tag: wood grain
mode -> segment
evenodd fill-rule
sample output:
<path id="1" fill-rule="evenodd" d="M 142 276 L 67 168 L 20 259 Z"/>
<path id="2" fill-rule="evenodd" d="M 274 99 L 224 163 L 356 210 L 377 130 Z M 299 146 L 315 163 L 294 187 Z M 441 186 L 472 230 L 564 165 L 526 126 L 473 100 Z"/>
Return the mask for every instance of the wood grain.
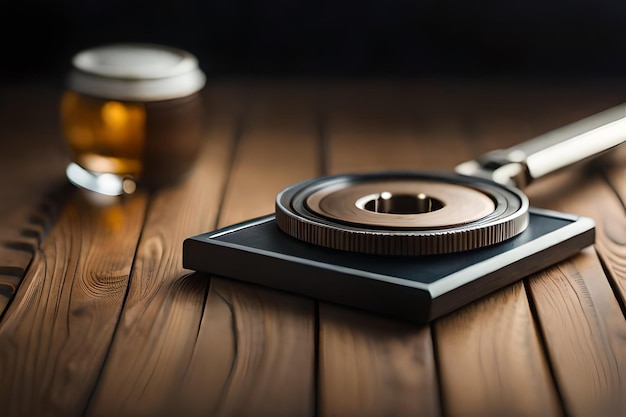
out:
<path id="1" fill-rule="evenodd" d="M 319 303 L 320 316 L 319 411 L 321 416 L 375 416 L 436 415 L 440 412 L 433 349 L 430 330 L 427 326 L 412 326 L 398 323 L 388 319 L 325 303 Z M 362 85 L 358 88 L 327 89 L 325 98 L 327 146 L 327 165 L 329 175 L 344 172 L 369 172 L 392 169 L 411 169 L 441 166 L 440 161 L 433 160 L 430 154 L 419 150 L 431 140 L 449 144 L 455 140 L 454 123 L 447 123 L 441 131 L 437 130 L 440 115 L 434 112 L 422 115 L 416 123 L 411 105 L 417 100 L 414 94 L 393 86 L 377 85 Z"/>
<path id="2" fill-rule="evenodd" d="M 88 415 L 103 416 L 141 416 L 169 415 L 182 402 L 177 390 L 182 387 L 198 392 L 202 387 L 185 385 L 185 377 L 194 351 L 202 318 L 208 283 L 206 278 L 182 269 L 182 241 L 186 238 L 214 228 L 224 187 L 237 124 L 241 113 L 243 92 L 237 85 L 208 88 L 204 95 L 207 119 L 203 146 L 186 181 L 175 186 L 158 190 L 152 198 L 137 253 L 128 294 L 102 376 L 89 406 Z"/>
<path id="3" fill-rule="evenodd" d="M 614 188 L 610 187 L 598 171 L 584 171 L 564 173 L 536 186 L 531 195 L 532 201 L 545 207 L 590 217 L 596 221 L 596 253 L 590 248 L 579 256 L 530 280 L 530 288 L 542 331 L 566 409 L 572 416 L 601 415 L 623 415 L 626 411 L 624 399 L 626 373 L 626 322 L 618 300 L 623 298 L 620 285 L 624 282 L 624 247 L 622 231 L 626 216 L 622 203 L 614 192 L 620 189 L 620 178 L 624 172 L 623 166 L 610 167 L 609 177 L 614 183 Z M 559 184 L 556 195 L 543 188 Z M 598 255 L 603 259 L 610 279 L 606 275 Z M 614 292 L 610 280 L 616 284 Z"/>
<path id="4" fill-rule="evenodd" d="M 569 415 L 576 416 L 589 416 L 593 415 L 620 416 L 626 412 L 625 386 L 626 362 L 626 324 L 595 253 L 591 247 L 569 262 L 565 262 L 530 279 L 530 287 L 554 371 Z"/>
<path id="5" fill-rule="evenodd" d="M 290 295 L 215 277 L 211 279 L 211 286 L 192 359 L 186 369 L 185 384 L 180 390 L 176 390 L 179 399 L 175 408 L 164 415 L 207 416 L 313 416 L 315 407 L 314 302 Z"/>
<path id="6" fill-rule="evenodd" d="M 428 326 L 420 327 L 329 304 L 320 304 L 320 357 L 319 361 L 320 401 L 319 415 L 327 416 L 421 416 L 438 415 L 437 385 L 433 359 L 433 349 Z"/>
<path id="7" fill-rule="evenodd" d="M 134 198 L 103 207 L 95 206 L 76 190 L 69 199 L 40 251 L 38 250 L 25 278 L 8 310 L 0 326 L 0 400 L 4 404 L 7 415 L 48 415 L 71 416 L 82 414 L 90 394 L 97 381 L 118 317 L 126 290 L 133 258 L 143 219 L 146 202 L 145 195 L 138 194 Z"/>
<path id="8" fill-rule="evenodd" d="M 401 82 L 299 84 L 286 82 L 222 83 L 209 86 L 206 142 L 190 176 L 183 183 L 148 194 L 97 203 L 85 193 L 68 187 L 64 174 L 65 155 L 56 124 L 57 90 L 39 86 L 11 91 L 0 104 L 3 140 L 0 156 L 4 174 L 0 180 L 0 415 L 239 416 L 400 416 L 404 415 L 487 416 L 519 415 L 626 416 L 626 302 L 626 210 L 626 159 L 615 156 L 595 169 L 563 172 L 537 182 L 527 190 L 533 205 L 593 217 L 597 226 L 596 245 L 575 257 L 458 310 L 428 326 L 413 325 L 232 280 L 193 273 L 181 268 L 181 242 L 189 236 L 272 212 L 276 193 L 293 182 L 326 174 L 407 168 L 451 172 L 456 164 L 494 148 L 505 147 L 619 103 L 621 90 L 476 83 Z"/>
<path id="9" fill-rule="evenodd" d="M 514 95 L 511 99 L 514 106 L 499 106 L 488 111 L 480 110 L 481 118 L 474 122 L 475 133 L 479 139 L 481 145 L 490 148 L 506 148 L 522 140 L 518 132 L 522 131 L 532 137 L 607 108 L 614 104 L 611 97 L 590 97 L 572 94 L 569 90 L 561 91 L 547 91 L 537 92 L 534 100 L 526 91 L 518 103 Z M 447 397 L 446 404 L 450 405 L 451 415 L 485 415 L 492 411 L 497 415 L 505 409 L 508 415 L 515 415 L 508 404 L 517 404 L 516 414 L 527 415 L 558 413 L 559 409 L 555 407 L 554 389 L 550 387 L 551 376 L 547 373 L 545 361 L 538 356 L 541 350 L 537 342 L 538 336 L 534 329 L 528 328 L 528 340 L 533 342 L 521 345 L 527 348 L 527 357 L 534 359 L 522 366 L 516 367 L 518 373 L 535 374 L 529 378 L 513 378 L 518 389 L 507 389 L 491 401 L 479 400 L 473 403 L 481 409 L 464 408 L 458 398 Z M 532 185 L 529 191 L 533 205 L 576 213 L 580 207 L 574 204 L 572 200 L 585 201 L 584 207 L 590 207 L 589 200 L 603 201 L 611 196 L 602 193 L 602 185 L 597 183 L 589 188 L 589 194 L 582 196 L 580 191 L 581 177 L 580 171 L 561 173 Z M 565 411 L 583 415 L 591 409 L 582 399 L 586 396 L 574 394 L 581 390 L 568 378 L 559 378 L 557 392 L 560 396 L 565 392 L 573 393 L 572 397 L 582 400 L 574 406 L 565 405 Z M 540 332 L 541 337 L 545 338 L 549 350 L 554 336 L 562 332 L 555 328 L 545 334 Z M 545 386 L 540 390 L 544 395 L 525 395 L 535 391 L 539 383 Z M 560 367 L 560 359 L 550 356 L 550 365 Z M 506 392 L 523 392 L 515 399 L 507 398 Z M 465 390 L 470 401 L 476 398 L 477 393 L 470 390 Z M 584 271 L 585 280 L 595 279 L 593 272 Z M 442 349 L 452 349 L 453 343 L 439 343 Z M 526 305 L 521 287 L 519 286 L 519 301 Z M 504 342 L 500 340 L 498 352 L 502 355 Z M 545 300 L 534 297 L 533 303 L 542 304 Z M 457 368 L 449 373 L 449 379 L 454 379 Z M 531 288 L 535 289 L 538 278 L 533 278 Z M 598 358 L 602 358 L 606 352 L 597 351 Z M 488 320 L 484 319 L 476 321 L 482 326 Z M 512 378 L 505 378 L 503 384 L 511 383 Z M 442 378 L 446 379 L 446 371 L 442 367 Z M 532 386 L 522 381 L 534 381 Z M 551 297 L 547 289 L 544 297 Z M 487 409 L 483 408 L 490 403 L 494 404 Z M 516 363 L 513 361 L 502 361 L 502 363 Z M 542 324 L 544 316 L 539 315 Z M 542 307 L 537 306 L 538 311 L 542 311 Z M 572 362 L 564 366 L 573 366 Z M 578 311 L 579 316 L 585 312 Z M 488 120 L 494 116 L 493 122 Z M 459 358 L 460 352 L 454 357 Z M 603 410 L 599 408 L 593 411 Z"/>
<path id="10" fill-rule="evenodd" d="M 604 264 L 621 301 L 625 299 L 624 283 L 626 279 L 626 268 L 624 264 L 625 248 L 626 244 L 623 237 L 626 223 L 626 210 L 624 206 L 626 167 L 626 147 L 622 146 L 617 152 L 607 156 L 616 159 L 601 160 L 585 169 L 566 171 L 550 177 L 545 178 L 530 187 L 527 191 L 533 205 L 546 208 L 563 211 L 592 218 L 596 224 L 596 248 Z"/>
<path id="11" fill-rule="evenodd" d="M 560 415 L 558 400 L 535 326 L 532 314 L 523 285 L 518 283 L 494 293 L 438 320 L 433 324 L 437 353 L 444 412 L 451 416 L 509 416 Z M 529 109 L 527 96 L 531 94 L 528 90 L 509 87 L 503 90 L 495 86 L 475 90 L 469 97 L 462 93 L 457 101 L 468 103 L 450 117 L 462 122 L 460 142 L 473 145 L 471 150 L 458 150 L 462 145 L 448 144 L 447 156 L 457 153 L 456 161 L 460 162 L 474 158 L 491 150 L 506 147 L 525 139 L 532 134 L 532 113 Z"/>
<path id="12" fill-rule="evenodd" d="M 314 305 L 312 300 L 274 292 L 250 285 L 213 277 L 211 283 L 192 358 L 186 368 L 188 372 L 177 394 L 180 398 L 176 412 L 168 414 L 238 416 L 244 415 L 265 416 L 302 416 L 313 415 L 315 408 L 315 364 Z M 290 183 L 316 175 L 319 161 L 314 108 L 311 102 L 312 90 L 295 86 L 270 85 L 254 90 L 251 96 L 250 113 L 238 144 L 218 223 L 224 225 L 273 212 L 273 203 L 276 193 Z"/>
<path id="13" fill-rule="evenodd" d="M 283 188 L 296 182 L 319 175 L 319 152 L 316 110 L 316 85 L 300 87 L 296 84 L 260 84 L 255 86 L 249 98 L 251 108 L 245 120 L 241 139 L 238 145 L 233 166 L 229 176 L 229 183 L 224 196 L 223 209 L 220 214 L 219 228 L 256 217 L 273 213 L 275 197 Z"/>
<path id="14" fill-rule="evenodd" d="M 623 312 L 626 316 L 626 146 L 622 145 L 616 165 L 608 168 L 606 174 L 606 179 L 615 195 L 618 204 L 611 204 L 608 208 L 612 211 L 610 216 L 603 217 L 603 230 L 606 234 L 606 239 L 602 239 L 602 245 L 599 251 L 608 271 L 610 279 L 617 292 Z M 620 215 L 620 209 L 623 211 Z"/>
<path id="15" fill-rule="evenodd" d="M 439 374 L 444 391 L 444 407 L 447 416 L 553 416 L 561 414 L 557 394 L 551 382 L 551 376 L 529 308 L 523 284 L 518 282 L 476 302 L 437 322 L 435 328 L 438 353 L 440 360 Z"/>
<path id="16" fill-rule="evenodd" d="M 58 104 L 59 90 L 48 86 L 38 86 L 26 88 L 22 85 L 3 89 L 0 101 L 0 124 L 2 128 L 2 138 L 0 146 L 0 215 L 0 319 L 16 292 L 36 251 L 40 246 L 56 216 L 62 201 L 59 196 L 67 182 L 65 178 L 63 165 L 65 158 L 62 140 L 56 121 Z"/>

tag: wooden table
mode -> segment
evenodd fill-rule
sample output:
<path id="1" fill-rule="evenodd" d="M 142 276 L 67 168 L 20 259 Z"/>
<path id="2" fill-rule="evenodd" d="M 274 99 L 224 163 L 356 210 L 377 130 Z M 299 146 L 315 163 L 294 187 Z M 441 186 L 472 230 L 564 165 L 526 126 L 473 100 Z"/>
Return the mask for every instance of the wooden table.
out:
<path id="1" fill-rule="evenodd" d="M 302 179 L 343 172 L 364 172 L 386 169 L 412 169 L 451 172 L 455 165 L 490 150 L 511 145 L 623 102 L 626 85 L 587 83 L 462 82 L 453 80 L 249 81 L 213 81 L 206 87 L 206 127 L 203 147 L 186 181 L 174 186 L 101 203 L 67 183 L 64 174 L 66 156 L 57 119 L 59 88 L 42 83 L 2 87 L 0 108 L 0 416 L 496 416 L 626 416 L 626 213 L 626 156 L 622 148 L 593 170 L 578 168 L 540 180 L 527 190 L 532 205 L 592 217 L 597 223 L 597 243 L 571 259 L 538 273 L 427 325 L 420 326 L 219 277 L 209 277 L 181 268 L 183 239 L 273 211 L 274 196 L 284 187 Z"/>

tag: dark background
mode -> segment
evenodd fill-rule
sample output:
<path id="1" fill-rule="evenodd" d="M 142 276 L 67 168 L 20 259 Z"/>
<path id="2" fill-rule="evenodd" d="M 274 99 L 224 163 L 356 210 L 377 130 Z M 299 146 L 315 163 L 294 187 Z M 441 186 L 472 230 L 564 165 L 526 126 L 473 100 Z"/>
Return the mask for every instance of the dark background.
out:
<path id="1" fill-rule="evenodd" d="M 253 77 L 448 77 L 517 77 L 558 78 L 569 77 L 618 78 L 626 76 L 626 2 L 612 0 L 578 1 L 503 0 L 499 1 L 428 0 L 348 1 L 227 0 L 205 1 L 184 0 L 163 2 L 143 0 L 28 1 L 0 0 L 1 34 L 3 43 L 1 76 L 6 81 L 59 77 L 67 70 L 70 57 L 81 49 L 111 42 L 126 41 L 155 42 L 183 48 L 197 55 L 204 70 L 212 77 L 248 76 Z"/>

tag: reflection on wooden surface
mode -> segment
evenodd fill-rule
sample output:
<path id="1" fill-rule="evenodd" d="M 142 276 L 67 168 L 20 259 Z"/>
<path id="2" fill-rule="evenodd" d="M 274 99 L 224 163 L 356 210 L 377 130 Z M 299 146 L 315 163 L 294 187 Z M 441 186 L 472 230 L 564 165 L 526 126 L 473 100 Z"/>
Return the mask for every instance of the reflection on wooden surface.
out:
<path id="1" fill-rule="evenodd" d="M 626 155 L 620 150 L 596 169 L 564 172 L 537 182 L 527 191 L 533 205 L 592 217 L 597 223 L 597 243 L 575 256 L 423 327 L 222 278 L 201 276 L 181 268 L 183 238 L 272 212 L 275 196 L 284 187 L 302 179 L 328 174 L 403 168 L 450 172 L 455 165 L 490 150 L 511 145 L 623 102 L 623 88 L 445 82 L 227 82 L 211 83 L 205 92 L 207 103 L 203 144 L 189 175 L 181 183 L 97 205 L 83 192 L 68 186 L 63 171 L 66 160 L 57 121 L 58 91 L 48 87 L 11 88 L 0 103 L 2 123 L 0 194 L 0 400 L 4 415 L 117 415 L 418 416 L 626 415 L 626 322 L 624 318 L 626 294 Z"/>

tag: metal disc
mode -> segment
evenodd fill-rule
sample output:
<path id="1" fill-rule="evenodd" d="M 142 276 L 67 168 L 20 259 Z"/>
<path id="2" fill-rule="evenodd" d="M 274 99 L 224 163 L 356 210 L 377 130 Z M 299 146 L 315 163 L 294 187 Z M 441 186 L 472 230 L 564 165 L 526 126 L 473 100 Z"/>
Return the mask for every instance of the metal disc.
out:
<path id="1" fill-rule="evenodd" d="M 321 189 L 311 194 L 306 201 L 308 209 L 322 216 L 341 221 L 377 227 L 404 228 L 414 229 L 447 227 L 472 222 L 491 214 L 495 208 L 495 204 L 489 196 L 482 192 L 466 186 L 433 181 L 425 181 L 417 179 L 394 179 L 352 184 L 342 184 Z M 368 203 L 373 209 L 367 210 Z M 434 203 L 436 208 L 432 208 Z"/>
<path id="2" fill-rule="evenodd" d="M 410 171 L 339 175 L 300 182 L 284 189 L 276 197 L 276 220 L 280 229 L 291 236 L 309 243 L 330 248 L 370 254 L 391 255 L 424 255 L 448 253 L 474 249 L 502 242 L 522 232 L 528 226 L 528 201 L 526 196 L 518 190 L 485 180 L 457 175 L 425 173 Z"/>

